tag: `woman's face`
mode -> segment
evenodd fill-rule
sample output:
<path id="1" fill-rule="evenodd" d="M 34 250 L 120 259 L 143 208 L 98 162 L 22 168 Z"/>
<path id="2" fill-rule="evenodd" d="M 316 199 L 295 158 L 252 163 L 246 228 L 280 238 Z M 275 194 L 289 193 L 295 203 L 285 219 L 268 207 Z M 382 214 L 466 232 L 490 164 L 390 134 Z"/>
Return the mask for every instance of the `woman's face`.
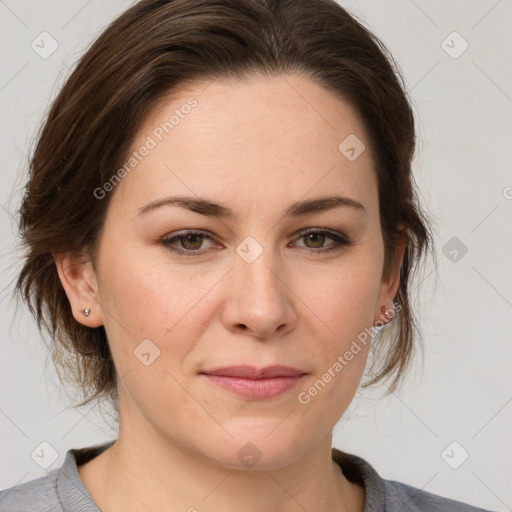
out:
<path id="1" fill-rule="evenodd" d="M 309 79 L 287 74 L 279 77 L 203 83 L 183 89 L 159 105 L 146 119 L 133 145 L 134 154 L 114 187 L 100 241 L 96 270 L 92 277 L 97 303 L 79 305 L 93 308 L 90 317 L 79 320 L 86 325 L 104 324 L 119 378 L 121 434 L 163 440 L 186 451 L 232 467 L 241 467 L 250 455 L 262 467 L 282 467 L 327 439 L 354 396 L 364 369 L 369 345 L 356 340 L 379 319 L 382 305 L 391 306 L 398 282 L 382 280 L 384 250 L 379 220 L 377 183 L 367 135 L 352 108 Z M 279 380 L 294 386 L 273 396 L 244 395 L 223 387 L 202 373 L 221 367 L 252 366 L 258 369 L 278 364 L 300 370 L 302 378 Z M 337 196 L 351 201 L 324 201 Z M 186 198 L 186 202 L 171 202 L 170 198 Z M 309 202 L 321 200 L 316 207 Z M 234 382 L 226 377 L 218 381 Z"/>

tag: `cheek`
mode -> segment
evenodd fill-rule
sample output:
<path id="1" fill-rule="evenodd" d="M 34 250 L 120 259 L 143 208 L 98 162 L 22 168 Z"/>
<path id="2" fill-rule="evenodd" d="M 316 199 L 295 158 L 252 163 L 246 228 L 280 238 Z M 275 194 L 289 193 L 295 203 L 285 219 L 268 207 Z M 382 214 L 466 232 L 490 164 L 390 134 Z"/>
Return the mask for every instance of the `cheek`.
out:
<path id="1" fill-rule="evenodd" d="M 120 316 L 119 321 L 125 325 L 128 331 L 142 335 L 150 333 L 166 332 L 182 317 L 186 314 L 207 290 L 207 283 L 191 273 L 178 271 L 177 267 L 168 264 L 160 258 L 152 259 L 142 252 L 126 250 L 124 260 L 117 262 L 114 257 L 105 257 L 103 264 L 103 275 L 108 276 L 102 282 L 102 287 L 106 292 L 106 297 L 102 292 L 102 298 L 106 307 L 111 306 Z"/>
<path id="2" fill-rule="evenodd" d="M 351 339 L 356 336 L 361 330 L 372 325 L 374 312 L 380 284 L 380 262 L 375 260 L 370 254 L 360 251 L 345 259 L 339 264 L 325 269 L 314 277 L 310 277 L 302 279 L 299 293 L 302 300 L 318 317 L 325 325 L 325 329 L 338 341 Z"/>
<path id="3" fill-rule="evenodd" d="M 317 432 L 321 424 L 326 436 L 331 431 L 347 409 L 355 394 L 364 371 L 371 341 L 371 337 L 366 338 L 366 343 L 356 341 L 338 336 L 335 343 L 322 347 L 313 357 L 323 361 L 316 366 L 317 372 L 310 377 L 301 388 L 296 396 L 297 410 L 300 414 L 301 421 L 300 428 L 304 434 Z"/>
<path id="4" fill-rule="evenodd" d="M 130 370 L 141 371 L 141 362 L 135 357 L 147 345 L 152 358 L 154 353 L 158 355 L 151 367 L 156 368 L 162 365 L 171 370 L 181 363 L 201 337 L 208 324 L 213 310 L 206 299 L 209 293 L 222 276 L 219 272 L 193 272 L 191 265 L 188 272 L 177 271 L 177 265 L 171 266 L 160 258 L 149 260 L 147 256 L 136 252 L 126 250 L 122 261 L 116 261 L 116 251 L 110 251 L 111 258 L 105 251 L 102 272 L 105 277 L 102 281 L 102 307 L 104 311 L 104 324 L 119 374 L 123 375 Z M 153 370 L 148 376 L 155 375 Z"/>

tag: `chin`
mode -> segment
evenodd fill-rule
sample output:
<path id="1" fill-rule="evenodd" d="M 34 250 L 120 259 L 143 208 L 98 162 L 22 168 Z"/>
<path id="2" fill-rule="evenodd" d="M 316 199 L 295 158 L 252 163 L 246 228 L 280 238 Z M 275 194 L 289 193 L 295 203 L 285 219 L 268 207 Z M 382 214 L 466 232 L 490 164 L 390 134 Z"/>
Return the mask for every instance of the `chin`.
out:
<path id="1" fill-rule="evenodd" d="M 296 436 L 282 425 L 278 426 L 282 418 L 277 421 L 274 419 L 263 422 L 260 428 L 249 427 L 246 425 L 238 431 L 228 427 L 226 428 L 232 436 L 222 434 L 222 439 L 214 440 L 207 447 L 203 447 L 202 454 L 227 468 L 241 470 L 275 470 L 286 466 L 294 462 L 307 448 L 306 441 L 301 433 L 297 431 Z"/>

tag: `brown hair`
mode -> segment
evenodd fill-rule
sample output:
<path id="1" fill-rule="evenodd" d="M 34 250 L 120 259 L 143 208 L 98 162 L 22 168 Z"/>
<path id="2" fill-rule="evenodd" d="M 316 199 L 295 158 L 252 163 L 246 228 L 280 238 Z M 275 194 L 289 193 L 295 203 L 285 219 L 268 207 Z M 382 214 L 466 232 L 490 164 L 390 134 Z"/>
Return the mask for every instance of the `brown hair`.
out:
<path id="1" fill-rule="evenodd" d="M 51 336 L 51 353 L 60 378 L 76 382 L 86 399 L 80 405 L 88 404 L 93 398 L 110 398 L 117 408 L 116 374 L 104 327 L 92 328 L 81 325 L 73 317 L 69 301 L 60 282 L 52 254 L 69 251 L 88 256 L 94 262 L 96 244 L 110 198 L 98 200 L 92 192 L 109 180 L 123 163 L 137 130 L 153 105 L 181 85 L 202 79 L 243 78 L 251 73 L 269 76 L 289 72 L 308 76 L 354 107 L 368 133 L 378 179 L 381 225 L 385 251 L 384 273 L 388 271 L 399 223 L 407 228 L 407 242 L 400 272 L 401 283 L 395 299 L 400 306 L 392 329 L 382 329 L 372 349 L 372 377 L 366 386 L 394 376 L 389 390 L 395 390 L 409 365 L 417 329 L 410 302 L 409 289 L 411 274 L 432 242 L 428 220 L 422 212 L 414 189 L 411 163 L 415 147 L 414 117 L 399 70 L 381 41 L 338 4 L 330 0 L 143 0 L 127 10 L 107 27 L 80 60 L 50 108 L 30 160 L 29 176 L 20 210 L 20 231 L 26 256 L 16 284 L 16 293 L 26 300 L 40 330 L 47 329 Z"/>

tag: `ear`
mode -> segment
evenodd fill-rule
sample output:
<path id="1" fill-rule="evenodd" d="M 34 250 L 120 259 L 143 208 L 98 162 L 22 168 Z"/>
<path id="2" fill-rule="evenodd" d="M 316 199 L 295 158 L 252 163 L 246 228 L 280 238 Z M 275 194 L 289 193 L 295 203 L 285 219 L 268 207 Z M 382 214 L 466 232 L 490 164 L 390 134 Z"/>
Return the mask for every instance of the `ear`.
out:
<path id="1" fill-rule="evenodd" d="M 379 296 L 374 314 L 374 324 L 379 320 L 382 325 L 389 322 L 392 318 L 392 316 L 383 317 L 383 306 L 388 310 L 392 307 L 394 298 L 398 290 L 400 283 L 400 270 L 407 239 L 407 231 L 405 227 L 400 224 L 398 233 L 395 236 L 395 249 L 390 263 L 390 267 L 387 275 L 383 273 L 379 291 Z"/>
<path id="2" fill-rule="evenodd" d="M 63 253 L 52 253 L 57 269 L 60 280 L 70 303 L 74 318 L 80 323 L 88 327 L 97 327 L 103 325 L 103 320 L 100 305 L 96 274 L 90 261 L 85 261 L 83 257 L 70 252 Z M 87 317 L 82 310 L 89 309 L 90 313 Z"/>

